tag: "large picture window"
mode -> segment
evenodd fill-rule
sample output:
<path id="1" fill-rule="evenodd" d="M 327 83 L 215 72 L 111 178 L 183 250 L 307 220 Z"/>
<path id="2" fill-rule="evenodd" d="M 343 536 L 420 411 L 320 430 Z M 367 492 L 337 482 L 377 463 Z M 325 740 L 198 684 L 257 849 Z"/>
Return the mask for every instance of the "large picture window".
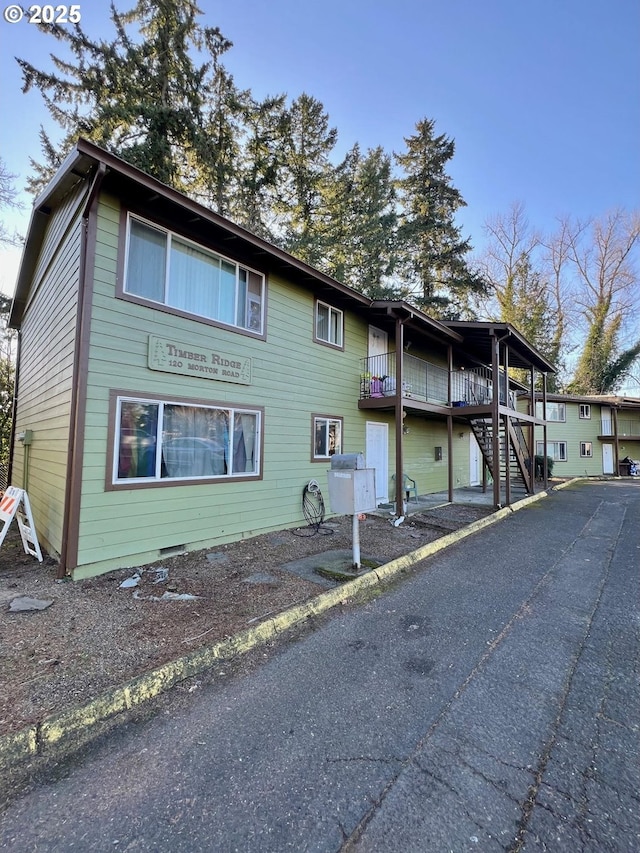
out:
<path id="1" fill-rule="evenodd" d="M 261 415 L 259 411 L 125 398 L 118 398 L 117 405 L 113 483 L 260 476 L 260 451 Z"/>
<path id="2" fill-rule="evenodd" d="M 567 445 L 566 441 L 547 441 L 547 455 L 551 457 L 554 461 L 567 461 Z M 539 455 L 543 455 L 544 451 L 544 442 L 539 440 L 536 444 L 536 453 Z"/>
<path id="3" fill-rule="evenodd" d="M 565 403 L 555 402 L 547 402 L 546 407 L 546 420 L 549 422 L 566 422 L 566 412 Z M 543 419 L 543 405 L 541 401 L 536 401 L 536 417 Z"/>
<path id="4" fill-rule="evenodd" d="M 124 289 L 126 293 L 197 316 L 258 333 L 263 332 L 264 276 L 165 230 L 130 215 L 128 222 L 127 256 Z"/>

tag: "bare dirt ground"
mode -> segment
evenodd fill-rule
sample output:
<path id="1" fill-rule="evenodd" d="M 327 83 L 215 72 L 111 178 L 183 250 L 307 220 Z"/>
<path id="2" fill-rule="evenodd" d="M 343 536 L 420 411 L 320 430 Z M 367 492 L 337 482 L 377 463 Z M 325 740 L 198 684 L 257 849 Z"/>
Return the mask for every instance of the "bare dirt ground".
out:
<path id="1" fill-rule="evenodd" d="M 309 570 L 301 573 L 287 568 L 290 562 L 345 549 L 347 558 L 352 554 L 352 518 L 343 516 L 326 523 L 314 536 L 312 527 L 269 533 L 247 540 L 166 559 L 140 570 L 137 585 L 123 588 L 121 584 L 136 575 L 136 569 L 119 570 L 87 581 L 56 580 L 56 563 L 47 557 L 42 564 L 24 553 L 15 523 L 0 550 L 0 736 L 42 720 L 47 716 L 82 704 L 109 688 L 117 686 L 168 661 L 235 634 L 294 605 L 309 600 L 334 583 Z M 449 505 L 414 514 L 397 528 L 388 517 L 370 515 L 360 525 L 361 560 L 382 564 L 493 512 L 489 507 Z M 23 597 L 52 602 L 46 609 L 14 611 L 17 598 Z"/>

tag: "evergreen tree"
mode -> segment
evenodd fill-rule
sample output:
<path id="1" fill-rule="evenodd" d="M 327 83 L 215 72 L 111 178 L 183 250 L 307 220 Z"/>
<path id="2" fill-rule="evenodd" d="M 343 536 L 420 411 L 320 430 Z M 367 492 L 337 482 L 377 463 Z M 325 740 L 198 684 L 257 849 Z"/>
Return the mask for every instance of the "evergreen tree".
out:
<path id="1" fill-rule="evenodd" d="M 274 240 L 277 230 L 274 208 L 276 204 L 278 181 L 284 158 L 285 132 L 287 122 L 285 94 L 258 101 L 251 97 L 246 100 L 243 124 L 243 139 L 239 160 L 236 164 L 237 191 L 232 203 L 232 219 L 267 240 Z"/>
<path id="2" fill-rule="evenodd" d="M 67 46 L 72 56 L 68 62 L 52 55 L 55 71 L 44 72 L 22 59 L 17 60 L 22 70 L 24 93 L 35 87 L 40 91 L 51 116 L 65 133 L 61 145 L 54 144 L 43 128 L 40 133 L 44 163 L 31 162 L 35 173 L 28 186 L 34 191 L 39 190 L 48 180 L 78 137 L 83 136 L 112 151 L 162 181 L 188 192 L 199 177 L 193 164 L 205 164 L 210 170 L 217 153 L 206 134 L 204 107 L 220 57 L 231 45 L 216 28 L 202 28 L 197 21 L 200 11 L 194 0 L 139 0 L 131 12 L 119 13 L 112 2 L 110 14 L 116 33 L 112 41 L 92 41 L 78 24 L 73 27 L 52 24 L 41 27 Z M 198 64 L 191 57 L 203 50 L 209 59 Z M 128 29 L 135 25 L 138 31 L 131 37 Z"/>
<path id="3" fill-rule="evenodd" d="M 468 293 L 484 291 L 485 285 L 481 278 L 469 268 L 465 257 L 471 250 L 470 240 L 462 238 L 460 228 L 455 225 L 455 214 L 465 203 L 460 193 L 452 184 L 446 168 L 455 151 L 454 142 L 443 134 L 435 136 L 435 121 L 427 119 L 417 122 L 415 135 L 405 139 L 407 149 L 405 153 L 395 155 L 395 159 L 405 175 L 396 181 L 401 208 L 398 232 L 398 246 L 400 271 L 414 291 L 416 302 L 430 313 L 451 318 L 459 313 Z"/>
<path id="4" fill-rule="evenodd" d="M 397 216 L 396 209 L 395 189 L 392 176 L 391 157 L 379 147 L 368 151 L 366 156 L 357 165 L 353 198 L 354 211 L 350 257 L 350 284 L 373 298 L 403 298 L 406 294 L 391 285 L 390 278 L 394 270 Z"/>
<path id="5" fill-rule="evenodd" d="M 328 174 L 322 184 L 321 201 L 318 220 L 316 227 L 318 247 L 321 253 L 321 267 L 325 272 L 338 280 L 361 289 L 361 280 L 354 284 L 353 265 L 353 247 L 356 237 L 355 197 L 356 193 L 357 172 L 362 161 L 360 146 L 356 143 L 346 154 L 343 160 L 333 171 Z"/>
<path id="6" fill-rule="evenodd" d="M 232 77 L 220 62 L 216 44 L 217 32 L 210 36 L 210 54 L 213 58 L 206 87 L 205 122 L 203 137 L 203 150 L 197 150 L 196 173 L 200 177 L 201 201 L 224 217 L 230 215 L 238 189 L 238 164 L 241 152 L 241 140 L 244 120 L 250 99 L 250 92 L 238 90 Z"/>
<path id="7" fill-rule="evenodd" d="M 546 357 L 551 360 L 554 329 L 554 313 L 549 303 L 548 286 L 541 273 L 533 269 L 530 258 L 523 254 L 516 262 L 512 272 L 502 288 L 496 293 L 500 309 L 500 321 L 510 323 L 532 344 Z M 528 381 L 526 371 L 512 370 L 514 377 L 524 382 Z"/>
<path id="8" fill-rule="evenodd" d="M 276 210 L 282 219 L 282 241 L 284 248 L 308 263 L 316 265 L 322 260 L 322 240 L 320 232 L 323 190 L 327 181 L 331 179 L 333 168 L 329 158 L 337 141 L 337 129 L 329 127 L 329 119 L 322 104 L 314 98 L 303 93 L 291 105 L 288 111 L 285 130 L 284 161 L 282 166 L 279 197 Z"/>

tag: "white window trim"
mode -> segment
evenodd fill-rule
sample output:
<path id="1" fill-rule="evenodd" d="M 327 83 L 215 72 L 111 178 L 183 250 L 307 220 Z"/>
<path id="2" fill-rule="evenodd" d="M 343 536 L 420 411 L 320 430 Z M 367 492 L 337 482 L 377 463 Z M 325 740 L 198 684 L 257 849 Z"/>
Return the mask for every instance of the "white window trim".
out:
<path id="1" fill-rule="evenodd" d="M 259 271 L 238 262 L 180 234 L 137 215 L 127 213 L 124 270 L 123 293 L 150 305 L 160 305 L 183 314 L 245 332 L 262 334 L 264 329 L 264 310 L 266 295 L 265 275 Z M 172 305 L 168 300 L 171 259 L 171 245 L 174 237 L 180 242 L 193 247 L 204 253 L 234 266 L 236 279 L 234 315 L 237 319 L 239 270 L 243 270 L 258 276 L 262 282 L 260 298 L 260 328 L 255 330 L 250 323 L 258 315 L 250 313 L 250 307 L 256 303 L 255 294 L 247 293 L 246 325 L 239 325 L 215 318 L 187 311 Z M 164 234 L 166 238 L 166 258 L 164 288 L 164 297 L 162 302 L 138 294 L 127 288 L 131 227 L 131 221 L 137 221 L 148 227 Z"/>
<path id="2" fill-rule="evenodd" d="M 580 441 L 580 458 L 593 458 L 593 443 L 590 441 Z"/>
<path id="3" fill-rule="evenodd" d="M 579 419 L 591 419 L 591 404 L 579 404 Z"/>

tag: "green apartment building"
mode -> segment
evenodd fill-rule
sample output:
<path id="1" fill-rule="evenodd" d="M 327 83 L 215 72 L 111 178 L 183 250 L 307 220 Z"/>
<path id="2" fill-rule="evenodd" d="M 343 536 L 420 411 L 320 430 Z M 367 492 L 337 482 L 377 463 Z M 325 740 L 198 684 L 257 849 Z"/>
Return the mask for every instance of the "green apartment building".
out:
<path id="1" fill-rule="evenodd" d="M 374 301 L 309 266 L 86 141 L 81 139 L 33 208 L 10 321 L 20 332 L 10 482 L 28 491 L 40 542 L 59 562 L 59 572 L 77 579 L 153 561 L 165 555 L 304 524 L 301 498 L 306 483 L 315 478 L 326 495 L 328 469 L 334 453 L 362 452 L 375 472 L 378 503 L 395 500 L 394 483 L 405 472 L 417 481 L 420 493 L 446 491 L 451 501 L 456 487 L 490 482 L 496 506 L 536 488 L 530 477 L 533 434 L 545 436 L 546 425 L 538 414 L 516 411 L 519 388 L 507 379 L 510 367 L 529 370 L 532 386 L 555 369 L 508 324 L 440 323 L 406 303 Z"/>
<path id="2" fill-rule="evenodd" d="M 627 465 L 623 461 L 626 457 L 640 462 L 640 399 L 613 395 L 570 395 L 548 394 L 546 403 L 547 453 L 554 461 L 553 474 L 562 477 L 578 477 L 628 475 Z M 537 430 L 536 437 L 536 453 L 542 453 L 543 435 Z M 539 398 L 536 402 L 537 413 L 543 417 L 543 402 Z"/>

